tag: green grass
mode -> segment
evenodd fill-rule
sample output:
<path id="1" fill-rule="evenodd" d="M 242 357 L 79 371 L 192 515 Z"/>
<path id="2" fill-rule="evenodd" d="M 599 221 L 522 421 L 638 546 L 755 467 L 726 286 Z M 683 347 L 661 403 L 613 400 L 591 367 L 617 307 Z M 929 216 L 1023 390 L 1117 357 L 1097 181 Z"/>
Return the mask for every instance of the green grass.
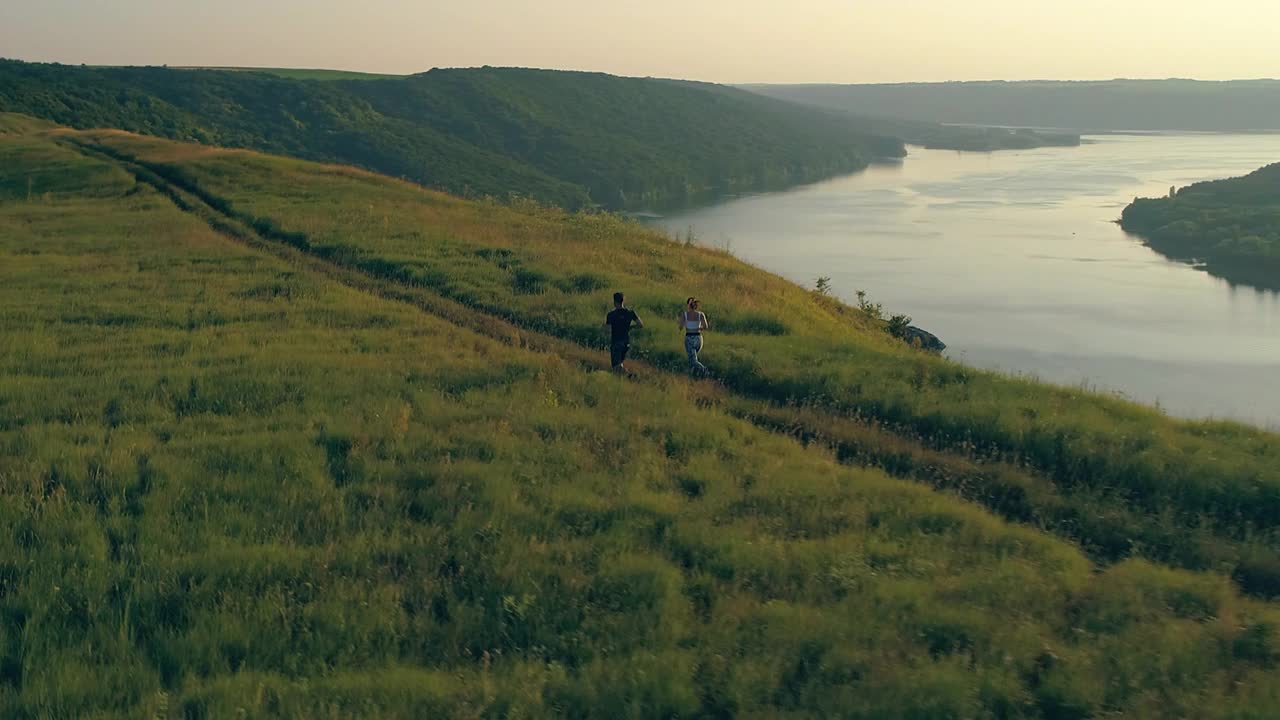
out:
<path id="1" fill-rule="evenodd" d="M 888 336 L 863 314 L 711 250 L 687 247 L 631 222 L 604 215 L 572 215 L 531 205 L 519 208 L 464 201 L 360 172 L 244 153 L 215 152 L 118 134 L 82 137 L 124 157 L 137 157 L 172 182 L 197 192 L 223 212 L 313 256 L 399 287 L 426 288 L 485 317 L 501 317 L 521 328 L 601 350 L 607 340 L 599 326 L 610 289 L 623 289 L 651 326 L 636 344 L 636 356 L 660 369 L 677 370 L 683 365 L 680 331 L 673 319 L 691 293 L 703 297 L 718 329 L 708 343 L 708 360 L 734 397 L 726 410 L 836 445 L 840 452 L 983 502 L 1010 519 L 1034 524 L 1080 543 L 1097 559 L 1110 562 L 1137 555 L 1192 569 L 1228 572 L 1251 594 L 1280 597 L 1280 444 L 1271 433 L 1231 423 L 1179 421 L 1145 407 L 1081 391 L 1005 377 L 916 352 Z"/>
<path id="2" fill-rule="evenodd" d="M 39 130 L 49 129 L 55 127 L 52 123 L 27 116 L 17 114 L 0 112 L 0 135 L 18 135 L 35 132 Z"/>
<path id="3" fill-rule="evenodd" d="M 864 351 L 950 369 L 899 347 L 870 323 L 719 254 L 677 246 L 617 219 L 464 202 L 356 171 L 106 134 L 36 133 L 0 140 L 0 495 L 0 717 L 824 717 L 903 718 L 1268 717 L 1279 700 L 1280 606 L 1241 596 L 1225 575 L 1169 569 L 1136 558 L 1103 568 L 1070 543 L 1002 520 L 963 500 L 837 458 L 734 416 L 733 405 L 761 400 L 641 367 L 635 382 L 589 369 L 604 362 L 587 328 L 601 309 L 595 281 L 558 281 L 590 273 L 632 289 L 652 329 L 640 336 L 659 369 L 679 337 L 660 320 L 680 283 L 707 277 L 708 312 L 745 330 L 715 337 L 708 356 L 726 369 L 756 353 L 815 352 L 822 332 Z M 232 197 L 224 215 L 189 191 L 76 144 L 97 145 L 199 178 L 197 189 Z M 1190 427 L 1087 396 L 1071 401 L 1130 413 L 1175 434 Z M 546 277 L 536 294 L 517 294 L 511 282 L 519 269 Z M 385 279 L 407 265 L 432 283 Z M 254 233 L 235 212 L 276 221 Z M 507 333 L 498 311 L 522 324 Z"/>

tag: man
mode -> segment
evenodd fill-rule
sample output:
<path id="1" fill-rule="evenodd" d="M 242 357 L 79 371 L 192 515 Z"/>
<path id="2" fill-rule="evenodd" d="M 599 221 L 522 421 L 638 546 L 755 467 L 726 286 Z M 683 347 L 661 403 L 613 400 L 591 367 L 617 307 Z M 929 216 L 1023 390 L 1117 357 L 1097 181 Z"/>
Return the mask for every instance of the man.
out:
<path id="1" fill-rule="evenodd" d="M 604 324 L 610 327 L 612 332 L 611 343 L 611 362 L 613 370 L 619 372 L 625 372 L 624 363 L 630 347 L 630 339 L 629 334 L 632 327 L 643 328 L 644 324 L 634 311 L 625 307 L 625 295 L 621 292 L 615 292 L 613 296 L 614 302 L 614 310 L 608 313 Z"/>

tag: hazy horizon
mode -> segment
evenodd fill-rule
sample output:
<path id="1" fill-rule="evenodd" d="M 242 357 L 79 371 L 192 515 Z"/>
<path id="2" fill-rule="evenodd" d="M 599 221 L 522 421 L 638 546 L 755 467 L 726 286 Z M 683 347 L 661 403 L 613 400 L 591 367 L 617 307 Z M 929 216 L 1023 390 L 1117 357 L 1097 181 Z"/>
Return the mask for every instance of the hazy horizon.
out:
<path id="1" fill-rule="evenodd" d="M 335 66 L 294 65 L 171 64 L 165 63 L 82 63 L 90 67 L 167 67 L 175 69 L 226 70 L 241 71 L 269 70 L 292 71 L 331 71 L 394 76 L 408 76 L 436 70 L 459 70 L 489 67 L 566 72 L 600 73 L 624 77 L 637 77 L 694 82 L 719 82 L 696 77 L 678 77 L 670 75 L 641 75 L 578 67 L 549 67 L 530 65 L 441 65 L 403 73 Z M 1235 77 L 1216 79 L 1197 77 L 1126 77 L 1122 76 L 1085 78 L 1033 77 L 1021 78 L 961 78 L 942 80 L 894 80 L 837 82 L 833 81 L 776 81 L 772 82 L 750 81 L 721 81 L 717 84 L 740 86 L 765 85 L 797 85 L 928 84 L 1001 82 L 1018 83 L 1053 82 L 1169 81 L 1210 82 L 1280 82 L 1280 75 L 1275 76 Z M 23 62 L 74 65 L 82 64 L 56 60 L 35 59 L 0 55 L 0 59 L 14 60 Z"/>
<path id="2" fill-rule="evenodd" d="M 600 73 L 624 77 L 645 77 L 657 79 L 717 83 L 703 78 L 666 75 L 640 75 L 577 67 L 547 67 L 531 65 L 443 65 L 403 73 L 335 66 L 295 65 L 172 64 L 164 63 L 72 63 L 54 59 L 48 60 L 0 55 L 0 60 L 13 60 L 23 62 L 74 65 L 84 64 L 89 67 L 107 68 L 116 67 L 167 67 L 175 69 L 251 71 L 330 71 L 393 76 L 410 76 L 436 70 L 462 70 L 488 67 L 565 72 Z M 1213 79 L 1194 77 L 1127 77 L 1065 78 L 1048 77 L 1008 78 L 962 78 L 943 80 L 899 80 L 835 82 L 831 81 L 785 81 L 763 82 L 758 81 L 722 82 L 717 84 L 740 86 L 765 85 L 872 85 L 1006 82 L 1011 83 L 1059 82 L 1162 81 L 1215 82 L 1280 82 L 1280 75 L 1274 76 L 1240 77 Z"/>
<path id="3" fill-rule="evenodd" d="M 515 66 L 604 72 L 621 75 L 667 77 L 726 83 L 870 83 L 984 80 L 1259 79 L 1276 75 L 1280 54 L 1270 29 L 1280 24 L 1280 6 L 1263 0 L 1236 0 L 1182 7 L 1154 0 L 1134 0 L 1122 6 L 1103 0 L 1078 0 L 1069 6 L 1037 7 L 1015 0 L 972 0 L 962 5 L 928 0 L 908 6 L 876 0 L 853 5 L 842 0 L 800 0 L 785 8 L 759 0 L 706 0 L 694 7 L 671 0 L 652 0 L 641 7 L 607 7 L 583 0 L 550 0 L 535 6 L 513 0 L 488 0 L 459 6 L 403 0 L 369 0 L 358 5 L 330 0 L 280 0 L 267 5 L 249 0 L 226 0 L 214 6 L 189 6 L 157 0 L 119 0 L 110 7 L 81 0 L 48 0 L 0 9 L 0 57 L 69 64 L 316 68 L 397 74 L 417 73 L 436 67 Z"/>

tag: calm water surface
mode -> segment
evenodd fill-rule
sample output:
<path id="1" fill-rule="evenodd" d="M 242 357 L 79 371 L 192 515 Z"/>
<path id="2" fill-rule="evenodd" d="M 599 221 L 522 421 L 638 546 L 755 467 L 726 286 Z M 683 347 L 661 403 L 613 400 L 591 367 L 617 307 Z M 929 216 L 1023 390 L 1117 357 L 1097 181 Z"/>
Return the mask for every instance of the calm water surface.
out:
<path id="1" fill-rule="evenodd" d="M 810 287 L 818 276 L 830 276 L 836 292 L 849 301 L 860 288 L 889 311 L 905 313 L 949 343 L 948 355 L 971 364 L 1116 393 L 1189 417 L 1233 418 L 1280 428 L 1280 295 L 1230 284 L 1189 266 L 1166 260 L 1113 223 L 1134 196 L 1158 196 L 1191 182 L 1243 174 L 1280 159 L 1279 135 L 1098 136 L 1082 147 L 971 154 L 913 148 L 906 161 L 786 192 L 739 198 L 715 206 L 655 219 L 654 223 L 683 234 L 691 227 L 704 243 L 730 249 L 739 257 Z"/>

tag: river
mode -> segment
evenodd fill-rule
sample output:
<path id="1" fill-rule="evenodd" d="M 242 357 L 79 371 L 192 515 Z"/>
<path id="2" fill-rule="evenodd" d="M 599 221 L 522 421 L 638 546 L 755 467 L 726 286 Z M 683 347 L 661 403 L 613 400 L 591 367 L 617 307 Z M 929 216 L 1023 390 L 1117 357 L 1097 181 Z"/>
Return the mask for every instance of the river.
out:
<path id="1" fill-rule="evenodd" d="M 982 154 L 912 148 L 906 160 L 789 191 L 733 198 L 712 206 L 652 219 L 655 224 L 682 235 L 692 228 L 701 243 L 728 249 L 738 257 L 810 287 L 820 275 L 830 277 L 835 293 L 850 301 L 860 289 L 890 312 L 904 313 L 948 343 L 948 355 L 968 364 L 1122 395 L 1184 417 L 1233 419 L 1280 428 L 1280 294 L 1225 282 L 1191 266 L 1165 259 L 1113 223 L 1134 196 L 1159 196 L 1191 182 L 1240 175 L 1280 159 L 1280 135 L 1194 135 L 1092 136 L 1079 148 L 1050 148 Z"/>

